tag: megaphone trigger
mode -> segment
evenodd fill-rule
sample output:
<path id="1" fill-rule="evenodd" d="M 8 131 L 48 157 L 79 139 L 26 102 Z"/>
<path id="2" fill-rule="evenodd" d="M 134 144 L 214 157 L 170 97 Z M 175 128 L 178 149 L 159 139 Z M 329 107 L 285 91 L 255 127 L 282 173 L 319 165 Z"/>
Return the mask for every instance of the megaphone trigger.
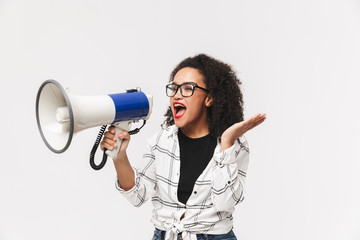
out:
<path id="1" fill-rule="evenodd" d="M 125 121 L 121 122 L 118 122 L 114 124 L 111 125 L 114 126 L 115 130 L 115 135 L 117 138 L 117 147 L 110 151 L 111 150 L 106 150 L 106 154 L 113 159 L 115 159 L 116 158 L 120 148 L 122 141 L 122 140 L 118 138 L 119 133 L 123 132 L 124 131 L 130 131 L 132 121 Z"/>

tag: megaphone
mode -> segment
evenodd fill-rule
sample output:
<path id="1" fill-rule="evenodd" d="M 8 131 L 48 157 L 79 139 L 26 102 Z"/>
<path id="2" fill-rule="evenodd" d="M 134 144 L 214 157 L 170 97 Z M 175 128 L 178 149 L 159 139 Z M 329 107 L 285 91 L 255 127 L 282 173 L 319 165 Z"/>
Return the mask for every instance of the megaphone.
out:
<path id="1" fill-rule="evenodd" d="M 129 131 L 132 123 L 140 120 L 144 120 L 144 125 L 146 121 L 150 116 L 152 109 L 153 99 L 151 95 L 147 95 L 138 88 L 129 90 L 123 93 L 119 93 L 93 96 L 80 96 L 69 93 L 69 89 L 65 90 L 56 80 L 48 80 L 43 82 L 38 91 L 36 101 L 36 116 L 38 128 L 42 138 L 48 148 L 55 153 L 61 153 L 67 150 L 71 143 L 74 134 L 82 130 L 98 126 L 102 127 L 91 154 L 93 156 L 100 141 L 103 133 L 105 131 L 106 125 L 111 124 L 115 126 L 116 136 L 123 131 Z M 106 150 L 104 154 L 103 160 L 98 166 L 90 158 L 90 163 L 94 169 L 98 170 L 103 167 L 106 161 L 106 155 L 112 158 L 116 158 L 119 149 L 122 141 L 118 139 L 117 146 L 113 151 Z M 138 132 L 139 128 L 134 131 Z"/>

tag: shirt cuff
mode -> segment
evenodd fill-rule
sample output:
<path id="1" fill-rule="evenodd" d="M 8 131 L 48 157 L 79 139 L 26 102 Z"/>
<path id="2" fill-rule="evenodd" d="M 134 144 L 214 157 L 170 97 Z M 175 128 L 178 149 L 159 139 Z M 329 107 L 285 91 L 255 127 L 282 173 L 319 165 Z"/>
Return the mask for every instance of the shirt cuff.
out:
<path id="1" fill-rule="evenodd" d="M 239 156 L 240 151 L 245 151 L 245 149 L 243 149 L 245 143 L 246 146 L 247 144 L 245 137 L 241 136 L 239 139 L 235 140 L 234 144 L 229 148 L 224 151 L 220 152 L 220 146 L 215 150 L 214 159 L 218 164 L 222 165 L 229 164 L 237 162 L 237 160 Z M 238 140 L 240 140 L 241 144 L 239 144 Z"/>
<path id="2" fill-rule="evenodd" d="M 115 186 L 118 191 L 123 194 L 129 194 L 136 190 L 138 187 L 138 181 L 139 181 L 138 177 L 138 173 L 136 168 L 133 168 L 134 173 L 135 177 L 135 183 L 134 187 L 133 187 L 130 189 L 126 191 L 127 190 L 122 189 L 120 185 L 117 176 L 115 182 Z"/>

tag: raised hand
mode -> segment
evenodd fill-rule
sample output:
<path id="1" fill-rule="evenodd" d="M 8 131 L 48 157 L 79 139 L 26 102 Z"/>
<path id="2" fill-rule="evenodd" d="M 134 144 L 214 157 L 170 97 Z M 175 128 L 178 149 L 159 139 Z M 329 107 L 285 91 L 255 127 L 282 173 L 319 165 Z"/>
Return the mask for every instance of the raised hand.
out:
<path id="1" fill-rule="evenodd" d="M 237 139 L 245 133 L 255 127 L 262 123 L 266 118 L 266 114 L 261 114 L 259 113 L 248 119 L 234 124 L 224 131 L 221 137 L 221 147 L 220 151 L 224 151 L 225 150 L 233 145 L 236 139 Z"/>

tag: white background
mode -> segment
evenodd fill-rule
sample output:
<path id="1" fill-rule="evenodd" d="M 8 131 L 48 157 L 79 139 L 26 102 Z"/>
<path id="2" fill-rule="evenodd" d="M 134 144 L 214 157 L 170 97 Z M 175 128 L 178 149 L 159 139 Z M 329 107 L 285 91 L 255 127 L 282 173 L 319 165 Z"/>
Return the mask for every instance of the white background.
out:
<path id="1" fill-rule="evenodd" d="M 357 149 L 360 144 L 359 108 L 360 52 L 360 2 L 356 0 L 330 0 L 178 1 L 166 1 L 64 0 L 60 1 L 38 0 L 0 0 L 1 153 L 0 170 L 0 240 L 38 239 L 43 240 L 84 239 L 88 240 L 109 239 L 151 239 L 153 230 L 151 223 L 151 202 L 138 209 L 129 204 L 114 188 L 115 172 L 110 160 L 103 170 L 97 172 L 91 169 L 87 158 L 99 128 L 84 130 L 76 135 L 68 151 L 59 155 L 47 149 L 38 132 L 35 116 L 35 100 L 38 88 L 46 79 L 55 79 L 74 94 L 93 95 L 121 92 L 139 86 L 145 92 L 154 96 L 154 111 L 145 128 L 137 135 L 133 136 L 128 154 L 134 165 L 140 164 L 145 139 L 160 128 L 168 102 L 163 91 L 172 68 L 184 58 L 199 53 L 205 53 L 231 64 L 243 82 L 246 118 L 258 112 L 266 112 L 269 118 L 260 126 L 247 134 L 251 150 L 251 155 L 244 202 L 237 207 L 234 218 L 234 230 L 239 239 L 252 240 L 274 239 L 278 240 L 323 239 L 360 240 L 360 155 Z"/>

